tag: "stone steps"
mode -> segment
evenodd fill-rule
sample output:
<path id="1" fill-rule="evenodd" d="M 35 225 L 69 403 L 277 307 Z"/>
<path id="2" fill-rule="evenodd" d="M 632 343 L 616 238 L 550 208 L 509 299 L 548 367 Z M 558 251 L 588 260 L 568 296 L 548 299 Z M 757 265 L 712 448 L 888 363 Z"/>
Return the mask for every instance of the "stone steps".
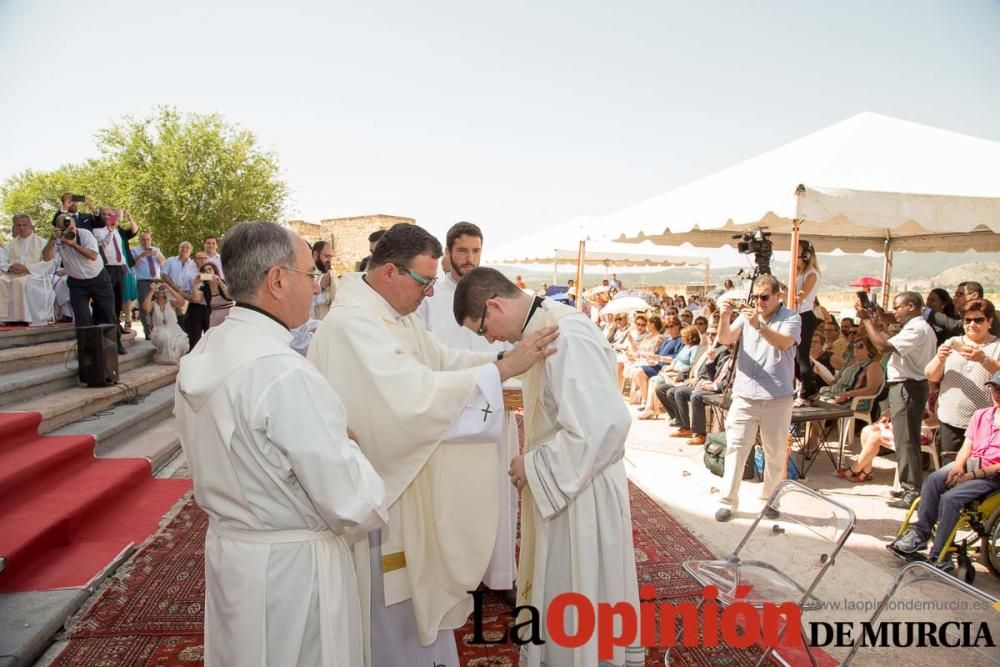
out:
<path id="1" fill-rule="evenodd" d="M 0 408 L 23 402 L 68 388 L 79 387 L 77 360 L 69 360 L 38 367 L 0 374 Z M 150 343 L 142 341 L 129 346 L 129 353 L 118 357 L 119 372 L 123 373 L 151 362 L 156 348 Z"/>
<path id="2" fill-rule="evenodd" d="M 45 434 L 73 422 L 91 417 L 111 407 L 120 402 L 136 398 L 172 383 L 177 373 L 177 365 L 146 364 L 120 373 L 119 384 L 102 388 L 76 387 L 62 389 L 53 393 L 4 406 L 4 411 L 33 411 L 43 414 L 39 432 Z"/>
<path id="3" fill-rule="evenodd" d="M 154 472 L 175 457 L 180 449 L 179 437 L 176 432 L 173 412 L 174 383 L 170 383 L 151 392 L 140 403 L 117 405 L 109 412 L 96 415 L 93 419 L 78 421 L 54 430 L 48 434 L 56 436 L 90 434 L 96 441 L 95 453 L 98 458 L 147 458 Z"/>
<path id="4" fill-rule="evenodd" d="M 43 343 L 58 341 L 75 340 L 75 329 L 72 323 L 52 325 L 41 327 L 22 327 L 11 329 L 0 330 L 0 350 L 16 347 L 31 346 Z"/>
<path id="5" fill-rule="evenodd" d="M 68 339 L 7 348 L 0 348 L 0 379 L 6 374 L 53 364 L 63 364 L 76 357 L 76 341 L 74 336 Z M 129 347 L 137 342 L 135 331 L 122 335 L 122 342 L 125 347 Z"/>

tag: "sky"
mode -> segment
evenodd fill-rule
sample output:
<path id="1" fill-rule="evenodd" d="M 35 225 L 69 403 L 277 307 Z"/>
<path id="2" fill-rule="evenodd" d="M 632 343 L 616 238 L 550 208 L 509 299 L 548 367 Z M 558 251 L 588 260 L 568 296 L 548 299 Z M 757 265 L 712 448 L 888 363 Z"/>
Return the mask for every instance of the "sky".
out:
<path id="1" fill-rule="evenodd" d="M 215 113 L 254 132 L 263 147 L 276 151 L 292 195 L 288 217 L 308 220 L 379 213 L 412 217 L 441 238 L 453 222 L 466 219 L 482 226 L 486 245 L 507 243 L 526 234 L 585 215 L 604 216 L 866 110 L 1000 141 L 1000 1 L 720 2 L 715 0 L 608 2 L 582 0 L 480 2 L 285 1 L 0 0 L 0 181 L 26 168 L 43 170 L 95 156 L 94 133 L 125 115 L 145 116 L 162 103 L 188 112 Z"/>

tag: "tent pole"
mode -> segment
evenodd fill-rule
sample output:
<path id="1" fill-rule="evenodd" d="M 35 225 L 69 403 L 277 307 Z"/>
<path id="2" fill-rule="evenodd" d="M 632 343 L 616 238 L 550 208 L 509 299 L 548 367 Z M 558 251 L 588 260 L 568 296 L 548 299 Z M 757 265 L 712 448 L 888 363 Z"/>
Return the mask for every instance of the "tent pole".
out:
<path id="1" fill-rule="evenodd" d="M 710 265 L 706 263 L 705 270 L 705 290 L 703 296 L 707 297 L 710 287 Z"/>
<path id="2" fill-rule="evenodd" d="M 583 267 L 585 256 L 585 247 L 586 241 L 582 240 L 579 243 L 575 288 L 576 286 L 576 295 L 574 299 L 578 311 L 583 311 L 583 292 L 582 287 Z"/>
<path id="3" fill-rule="evenodd" d="M 883 256 L 884 261 L 883 266 L 882 307 L 887 310 L 890 302 L 892 269 L 893 261 L 893 251 L 890 239 L 886 239 L 884 247 Z"/>
<path id="4" fill-rule="evenodd" d="M 790 254 L 791 252 L 790 271 L 789 280 L 787 289 L 788 299 L 787 307 L 796 313 L 797 301 L 796 285 L 799 233 L 800 219 L 796 218 L 793 221 Z"/>
<path id="5" fill-rule="evenodd" d="M 558 260 L 556 259 L 553 263 L 553 272 L 552 285 L 558 284 Z"/>

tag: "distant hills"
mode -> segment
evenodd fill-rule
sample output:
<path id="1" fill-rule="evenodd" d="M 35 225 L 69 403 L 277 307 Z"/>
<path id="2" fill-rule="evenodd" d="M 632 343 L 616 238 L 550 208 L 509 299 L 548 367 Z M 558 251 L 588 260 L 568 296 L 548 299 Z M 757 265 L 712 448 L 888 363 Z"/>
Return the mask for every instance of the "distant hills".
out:
<path id="1" fill-rule="evenodd" d="M 911 288 L 922 292 L 936 286 L 950 289 L 963 280 L 975 280 L 982 283 L 987 291 L 1000 291 L 1000 253 L 967 253 L 900 253 L 895 256 L 893 275 L 893 292 Z M 820 259 L 824 291 L 842 287 L 846 290 L 850 282 L 865 274 L 882 278 L 882 258 L 853 255 L 835 256 L 822 255 Z M 619 269 L 614 270 L 628 285 L 645 284 L 702 284 L 704 280 L 704 269 L 678 267 L 652 273 L 632 273 Z M 497 267 L 504 273 L 512 277 L 516 274 L 522 275 L 530 287 L 536 287 L 538 283 L 552 281 L 552 270 L 518 270 L 511 267 Z M 725 267 L 711 270 L 711 280 L 715 285 L 735 275 L 740 267 Z M 585 284 L 591 287 L 605 277 L 603 270 L 595 271 L 591 269 L 586 273 Z M 789 265 L 784 262 L 774 262 L 771 271 L 780 277 L 787 276 Z M 560 283 L 565 283 L 566 279 L 572 277 L 572 267 L 560 266 Z"/>

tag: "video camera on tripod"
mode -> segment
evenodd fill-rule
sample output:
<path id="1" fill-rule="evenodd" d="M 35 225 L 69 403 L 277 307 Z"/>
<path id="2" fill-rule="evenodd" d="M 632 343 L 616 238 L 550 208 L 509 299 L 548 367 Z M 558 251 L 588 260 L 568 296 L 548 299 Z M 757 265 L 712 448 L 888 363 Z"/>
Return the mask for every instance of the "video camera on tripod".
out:
<path id="1" fill-rule="evenodd" d="M 759 274 L 771 274 L 770 261 L 773 255 L 773 243 L 770 239 L 771 232 L 767 232 L 760 228 L 757 228 L 732 237 L 740 240 L 737 246 L 738 252 L 742 254 L 753 254 L 756 267 L 755 276 Z"/>

